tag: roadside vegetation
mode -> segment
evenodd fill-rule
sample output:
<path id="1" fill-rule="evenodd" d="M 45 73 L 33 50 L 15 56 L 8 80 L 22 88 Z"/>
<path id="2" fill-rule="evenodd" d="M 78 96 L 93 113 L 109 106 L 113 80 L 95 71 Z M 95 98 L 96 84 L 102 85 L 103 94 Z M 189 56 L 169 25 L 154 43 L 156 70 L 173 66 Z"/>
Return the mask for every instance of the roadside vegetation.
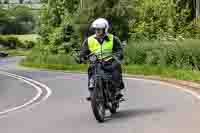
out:
<path id="1" fill-rule="evenodd" d="M 23 50 L 28 50 L 26 59 L 21 62 L 22 65 L 32 67 L 65 70 L 82 71 L 86 70 L 87 65 L 78 65 L 71 55 L 75 50 L 79 49 L 84 38 L 92 34 L 93 32 L 89 27 L 92 21 L 99 17 L 107 18 L 112 25 L 111 26 L 110 32 L 120 37 L 121 40 L 126 44 L 124 50 L 125 48 L 124 72 L 126 73 L 146 75 L 158 75 L 162 77 L 167 77 L 188 80 L 199 80 L 200 58 L 200 18 L 196 17 L 191 3 L 176 3 L 171 0 L 122 0 L 112 0 L 106 1 L 84 0 L 82 4 L 79 0 L 43 0 L 42 3 L 43 4 L 42 8 L 39 12 L 38 18 L 34 16 L 26 23 L 34 24 L 34 26 L 28 29 L 30 35 L 22 35 L 18 36 L 8 35 L 0 36 L 0 43 L 5 41 L 10 43 L 4 43 L 6 48 L 19 51 L 18 49 Z M 4 19 L 14 17 L 8 17 L 5 12 L 1 12 L 0 15 L 4 15 Z M 21 6 L 18 10 L 18 12 L 22 12 Z M 23 27 L 24 22 L 18 23 Z M 93 6 L 91 8 L 91 2 Z"/>
<path id="2" fill-rule="evenodd" d="M 19 56 L 23 55 L 27 56 L 30 51 L 35 45 L 37 41 L 38 35 L 34 34 L 36 33 L 36 27 L 38 16 L 37 18 L 37 13 L 33 11 L 30 7 L 23 5 L 11 6 L 13 7 L 8 8 L 2 4 L 0 4 L 0 50 L 9 54 L 9 56 Z"/>
<path id="3" fill-rule="evenodd" d="M 0 34 L 28 34 L 33 33 L 35 32 L 37 20 L 38 20 L 37 13 L 33 12 L 31 8 L 27 6 L 23 5 L 19 5 L 8 8 L 6 8 L 2 5 L 4 4 L 0 4 Z"/>
<path id="4" fill-rule="evenodd" d="M 145 76 L 158 76 L 161 78 L 171 78 L 180 80 L 199 81 L 200 79 L 200 72 L 195 70 L 183 69 L 179 69 L 172 67 L 166 67 L 151 65 L 129 65 L 127 66 L 123 66 L 123 70 L 124 74 L 142 75 Z M 21 61 L 20 64 L 27 67 L 39 68 L 42 69 L 59 70 L 63 70 L 69 72 L 87 72 L 87 65 L 77 65 L 53 64 L 46 64 L 48 63 L 40 64 L 34 63 L 26 61 Z"/>
<path id="5" fill-rule="evenodd" d="M 38 36 L 34 34 L 28 34 L 24 35 L 0 35 L 0 51 L 4 51 L 8 53 L 9 56 L 28 56 L 31 51 L 31 49 L 35 46 L 37 42 L 37 38 Z"/>

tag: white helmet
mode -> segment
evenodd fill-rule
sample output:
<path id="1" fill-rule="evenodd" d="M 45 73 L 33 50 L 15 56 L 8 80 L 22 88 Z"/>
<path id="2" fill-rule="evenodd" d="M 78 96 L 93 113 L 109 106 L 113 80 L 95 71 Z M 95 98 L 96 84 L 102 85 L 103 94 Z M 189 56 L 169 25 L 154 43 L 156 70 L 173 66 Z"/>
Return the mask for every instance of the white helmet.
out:
<path id="1" fill-rule="evenodd" d="M 93 22 L 91 27 L 94 28 L 105 29 L 105 34 L 107 34 L 108 33 L 109 25 L 108 21 L 106 19 L 102 18 L 99 18 L 97 19 Z"/>

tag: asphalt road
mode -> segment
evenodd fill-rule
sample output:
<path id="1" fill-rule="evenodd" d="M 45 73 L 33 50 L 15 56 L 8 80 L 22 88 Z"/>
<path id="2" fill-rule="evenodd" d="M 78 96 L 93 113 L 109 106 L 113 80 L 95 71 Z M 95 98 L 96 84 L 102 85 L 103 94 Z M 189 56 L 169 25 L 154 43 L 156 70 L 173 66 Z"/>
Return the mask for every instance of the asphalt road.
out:
<path id="1" fill-rule="evenodd" d="M 24 108 L 20 109 L 17 111 L 11 111 L 7 113 L 5 117 L 0 118 L 0 129 L 1 133 L 112 133 L 110 132 L 117 133 L 200 133 L 200 127 L 199 125 L 200 121 L 200 101 L 190 94 L 183 91 L 173 86 L 149 80 L 129 79 L 125 79 L 126 89 L 124 92 L 127 101 L 121 104 L 119 112 L 115 115 L 110 117 L 108 112 L 107 122 L 101 124 L 97 123 L 93 115 L 89 103 L 84 99 L 88 95 L 87 88 L 87 76 L 83 74 L 72 74 L 61 72 L 57 72 L 29 69 L 21 69 L 16 67 L 16 61 L 20 60 L 20 58 L 17 57 L 11 58 L 0 59 L 0 69 L 8 72 L 26 77 L 40 82 L 48 86 L 52 91 L 52 95 L 42 101 L 41 98 L 37 100 L 38 104 L 34 106 L 35 102 Z M 0 116 L 1 116 L 1 111 L 19 106 L 33 97 L 34 97 L 37 91 L 34 87 L 17 79 L 0 74 Z"/>

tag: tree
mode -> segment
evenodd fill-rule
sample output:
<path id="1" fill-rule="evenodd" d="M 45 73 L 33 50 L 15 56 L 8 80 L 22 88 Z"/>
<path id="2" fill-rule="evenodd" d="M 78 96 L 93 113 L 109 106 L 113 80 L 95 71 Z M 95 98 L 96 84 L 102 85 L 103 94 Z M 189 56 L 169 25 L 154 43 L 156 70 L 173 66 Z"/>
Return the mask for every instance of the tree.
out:
<path id="1" fill-rule="evenodd" d="M 77 44 L 76 42 L 79 41 L 75 32 L 76 32 L 73 20 L 73 15 L 74 17 L 77 12 L 78 7 L 79 9 L 79 0 L 47 0 L 42 0 L 43 4 L 44 2 L 43 8 L 41 11 L 41 15 L 39 25 L 39 33 L 42 37 L 42 40 L 43 44 L 49 45 L 49 49 L 54 53 L 57 53 L 59 49 L 65 49 L 66 52 L 70 52 L 70 48 L 75 48 Z"/>
<path id="2" fill-rule="evenodd" d="M 196 0 L 177 0 L 176 5 L 177 3 L 177 7 L 179 10 L 177 11 L 183 10 L 181 9 L 186 9 L 188 6 L 191 10 L 191 14 L 188 19 L 191 21 L 192 19 L 196 17 L 196 13 L 197 9 L 196 10 L 196 5 L 199 5 L 197 3 L 200 1 Z"/>
<path id="3" fill-rule="evenodd" d="M 195 9 L 196 17 L 200 16 L 200 1 L 198 0 L 193 0 L 195 1 L 194 4 Z"/>
<path id="4" fill-rule="evenodd" d="M 64 48 L 68 53 L 72 49 L 79 47 L 84 38 L 85 34 L 87 36 L 91 34 L 92 32 L 89 27 L 92 21 L 99 17 L 105 17 L 109 22 L 111 27 L 110 32 L 120 37 L 121 40 L 128 40 L 129 25 L 129 21 L 131 20 L 134 13 L 134 8 L 131 8 L 127 5 L 132 5 L 136 0 L 108 0 L 110 1 L 105 0 L 101 1 L 91 0 L 81 0 L 83 1 L 77 0 L 42 0 L 43 6 L 43 10 L 42 8 L 41 12 L 39 33 L 42 37 L 42 41 L 44 45 L 49 45 L 50 51 L 57 53 L 60 48 L 62 49 Z"/>
<path id="5" fill-rule="evenodd" d="M 32 32 L 33 28 L 34 30 L 35 23 L 35 19 L 31 9 L 29 7 L 23 6 L 15 6 L 17 7 L 6 9 L 0 8 L 0 29 L 1 29 L 0 33 L 3 34 L 23 34 Z"/>
<path id="6" fill-rule="evenodd" d="M 19 0 L 19 3 L 22 4 L 23 4 L 24 0 Z"/>
<path id="7" fill-rule="evenodd" d="M 133 0 L 104 0 L 100 1 L 92 0 L 84 0 L 83 9 L 82 7 L 79 11 L 79 13 L 76 18 L 76 23 L 80 25 L 80 31 L 82 34 L 82 36 L 86 36 L 83 34 L 86 32 L 88 32 L 91 22 L 95 20 L 96 18 L 103 17 L 107 19 L 109 21 L 111 28 L 111 30 L 109 31 L 118 36 L 123 40 L 127 40 L 128 38 L 128 21 L 132 18 L 132 14 L 134 14 L 133 8 L 131 8 L 127 5 L 132 5 Z M 87 36 L 91 33 L 87 34 L 85 35 Z"/>
<path id="8" fill-rule="evenodd" d="M 4 0 L 4 4 L 9 4 L 9 0 Z"/>

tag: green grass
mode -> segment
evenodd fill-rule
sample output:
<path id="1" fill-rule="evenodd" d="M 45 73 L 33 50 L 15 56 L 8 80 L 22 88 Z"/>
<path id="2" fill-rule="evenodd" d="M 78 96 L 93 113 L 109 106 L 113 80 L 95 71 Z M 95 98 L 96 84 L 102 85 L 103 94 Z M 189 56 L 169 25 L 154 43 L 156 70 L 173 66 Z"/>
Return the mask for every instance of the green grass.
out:
<path id="1" fill-rule="evenodd" d="M 32 41 L 36 42 L 38 37 L 40 36 L 36 34 L 26 34 L 24 35 L 0 35 L 2 37 L 6 37 L 4 38 L 12 36 L 10 37 L 16 37 L 21 41 L 23 42 L 28 41 Z"/>
<path id="2" fill-rule="evenodd" d="M 27 67 L 38 68 L 48 69 L 55 70 L 61 70 L 72 71 L 81 72 L 85 72 L 87 69 L 87 65 L 70 65 L 54 64 L 37 64 L 29 62 L 23 60 L 23 61 L 20 62 L 20 65 Z"/>
<path id="3" fill-rule="evenodd" d="M 180 80 L 190 80 L 195 81 L 200 80 L 200 72 L 198 71 L 189 70 L 185 69 L 179 69 L 171 67 L 154 66 L 148 65 L 132 65 L 128 66 L 125 66 L 124 68 L 124 72 L 130 74 L 138 75 L 153 76 L 160 76 L 162 78 L 172 78 Z"/>
<path id="4" fill-rule="evenodd" d="M 151 66 L 149 65 L 131 65 L 129 66 L 123 66 L 123 72 L 127 74 L 139 75 L 152 76 L 159 76 L 162 78 L 172 78 L 180 80 L 189 80 L 196 81 L 200 80 L 200 73 L 199 71 L 195 71 L 183 69 L 177 69 L 170 67 Z M 24 61 L 23 60 L 20 64 L 23 66 L 37 68 L 49 69 L 54 70 L 60 70 L 78 72 L 87 72 L 87 65 L 71 65 L 53 64 L 34 64 L 30 62 Z"/>
<path id="5" fill-rule="evenodd" d="M 8 52 L 9 56 L 28 56 L 30 54 L 31 50 L 19 49 L 10 49 L 4 48 L 0 48 L 0 51 L 3 51 Z"/>
<path id="6" fill-rule="evenodd" d="M 8 55 L 15 56 L 28 56 L 30 54 L 30 50 L 16 49 L 12 50 L 10 50 L 6 51 L 10 54 Z"/>

